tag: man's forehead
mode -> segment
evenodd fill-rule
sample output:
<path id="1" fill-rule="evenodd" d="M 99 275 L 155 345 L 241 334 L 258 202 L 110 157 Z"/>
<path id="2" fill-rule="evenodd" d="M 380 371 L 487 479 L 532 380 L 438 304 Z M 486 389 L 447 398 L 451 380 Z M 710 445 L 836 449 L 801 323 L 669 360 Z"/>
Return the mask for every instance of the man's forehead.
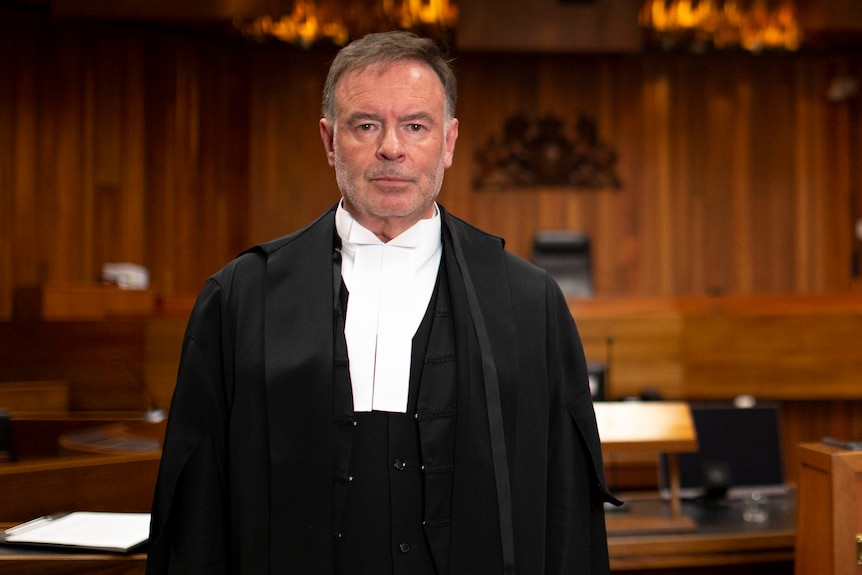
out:
<path id="1" fill-rule="evenodd" d="M 337 88 L 341 87 L 352 80 L 356 80 L 368 76 L 378 78 L 395 69 L 409 70 L 411 75 L 417 78 L 424 75 L 437 79 L 439 85 L 441 90 L 444 89 L 442 83 L 434 70 L 427 64 L 419 60 L 406 58 L 404 59 L 380 61 L 361 67 L 356 67 L 345 71 L 339 80 Z"/>
<path id="2" fill-rule="evenodd" d="M 379 106 L 383 105 L 392 112 L 405 117 L 421 115 L 428 116 L 439 104 L 441 113 L 445 113 L 446 102 L 442 83 L 430 66 L 420 61 L 408 60 L 400 60 L 392 62 L 383 62 L 345 72 L 336 87 L 335 103 L 339 114 L 355 114 L 358 109 L 367 115 L 381 113 Z M 383 76 L 397 68 L 396 74 L 384 79 Z"/>

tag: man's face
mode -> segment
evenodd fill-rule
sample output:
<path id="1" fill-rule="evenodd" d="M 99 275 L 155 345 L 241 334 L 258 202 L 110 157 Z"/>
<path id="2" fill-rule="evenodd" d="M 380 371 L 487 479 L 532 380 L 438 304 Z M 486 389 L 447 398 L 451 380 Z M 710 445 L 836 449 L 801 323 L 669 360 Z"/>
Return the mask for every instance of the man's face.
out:
<path id="1" fill-rule="evenodd" d="M 458 119 L 446 120 L 444 88 L 433 70 L 420 62 L 408 60 L 374 65 L 365 69 L 347 72 L 338 82 L 335 93 L 336 117 L 320 120 L 320 131 L 330 165 L 335 167 L 337 183 L 344 197 L 344 206 L 358 222 L 385 240 L 393 238 L 421 219 L 433 216 L 433 203 L 441 187 L 445 169 L 451 165 L 458 128 Z"/>

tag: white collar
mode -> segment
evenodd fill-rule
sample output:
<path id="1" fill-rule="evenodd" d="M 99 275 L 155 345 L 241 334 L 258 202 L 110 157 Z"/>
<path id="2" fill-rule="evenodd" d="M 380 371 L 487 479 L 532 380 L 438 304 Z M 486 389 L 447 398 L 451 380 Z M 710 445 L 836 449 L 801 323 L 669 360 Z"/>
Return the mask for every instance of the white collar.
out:
<path id="1" fill-rule="evenodd" d="M 339 204 L 336 213 L 336 229 L 342 241 L 342 257 L 341 274 L 349 293 L 345 329 L 355 412 L 372 410 L 406 413 L 408 396 L 412 339 L 428 307 L 436 280 L 442 254 L 441 217 L 436 205 L 434 216 L 421 220 L 395 238 L 385 243 L 358 222 Z"/>
<path id="2" fill-rule="evenodd" d="M 335 216 L 336 230 L 342 241 L 342 248 L 354 250 L 356 245 L 384 245 L 419 248 L 424 252 L 436 250 L 441 241 L 440 237 L 441 221 L 440 212 L 435 202 L 434 207 L 434 215 L 430 218 L 422 219 L 396 237 L 384 243 L 379 237 L 362 225 L 344 208 L 342 200 L 337 207 Z"/>

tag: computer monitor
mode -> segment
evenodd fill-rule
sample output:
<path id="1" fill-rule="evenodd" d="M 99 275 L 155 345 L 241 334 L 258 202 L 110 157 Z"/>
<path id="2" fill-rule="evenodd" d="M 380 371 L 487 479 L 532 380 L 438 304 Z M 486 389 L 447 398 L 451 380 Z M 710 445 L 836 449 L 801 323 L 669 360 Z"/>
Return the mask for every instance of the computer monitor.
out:
<path id="1" fill-rule="evenodd" d="M 699 446 L 697 452 L 678 454 L 680 478 L 680 497 L 693 498 L 709 495 L 706 491 L 709 484 L 705 475 L 709 469 L 727 472 L 726 497 L 746 496 L 756 491 L 766 494 L 776 494 L 786 492 L 780 434 L 780 416 L 778 406 L 770 404 L 757 404 L 751 407 L 737 407 L 731 403 L 695 403 L 690 406 Z M 668 493 L 667 457 L 661 457 L 659 466 L 660 484 L 663 493 Z"/>

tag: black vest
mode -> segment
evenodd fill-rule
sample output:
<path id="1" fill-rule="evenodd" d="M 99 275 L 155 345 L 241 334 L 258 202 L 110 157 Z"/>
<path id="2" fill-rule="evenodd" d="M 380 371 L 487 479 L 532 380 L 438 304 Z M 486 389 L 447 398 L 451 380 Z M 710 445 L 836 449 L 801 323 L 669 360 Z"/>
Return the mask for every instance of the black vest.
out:
<path id="1" fill-rule="evenodd" d="M 455 398 L 456 385 L 455 339 L 445 266 L 442 261 L 436 285 L 426 313 L 413 339 L 407 413 L 369 412 L 354 414 L 342 314 L 336 313 L 335 340 L 335 424 L 337 429 L 334 468 L 335 575 L 441 575 L 448 572 L 448 530 L 451 507 L 452 462 L 454 454 Z M 342 285 L 339 312 L 345 309 L 345 290 Z"/>

